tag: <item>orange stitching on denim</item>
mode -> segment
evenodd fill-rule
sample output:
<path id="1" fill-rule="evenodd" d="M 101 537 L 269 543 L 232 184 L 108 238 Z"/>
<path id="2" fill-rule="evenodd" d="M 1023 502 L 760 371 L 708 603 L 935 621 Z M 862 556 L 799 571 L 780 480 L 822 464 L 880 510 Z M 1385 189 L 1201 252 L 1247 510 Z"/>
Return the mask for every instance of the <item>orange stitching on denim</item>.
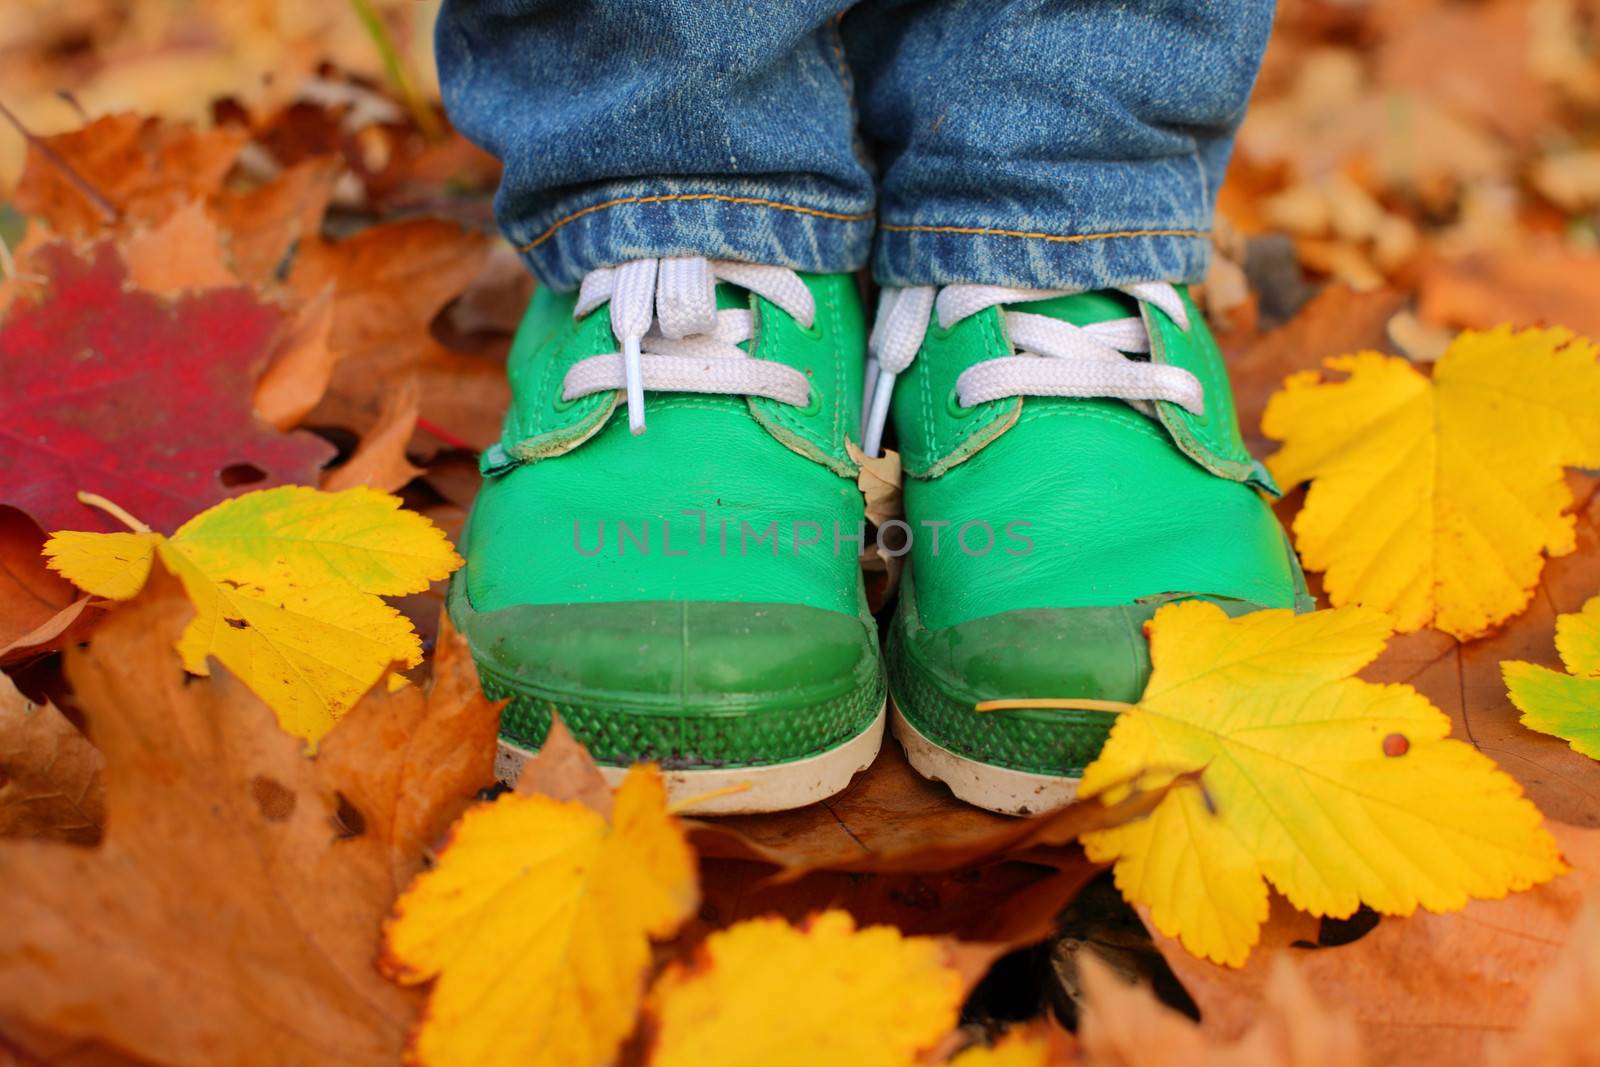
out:
<path id="1" fill-rule="evenodd" d="M 945 233 L 967 235 L 1012 237 L 1066 243 L 1079 243 L 1097 240 L 1124 238 L 1173 236 L 1178 237 L 1206 238 L 1210 236 L 1210 231 L 1187 229 L 1166 229 L 1123 231 L 1075 235 L 1066 235 L 974 227 L 931 226 L 927 225 L 898 225 L 879 222 L 879 230 L 906 232 Z"/>
<path id="2" fill-rule="evenodd" d="M 589 214 L 624 204 L 707 200 L 766 207 L 840 221 L 853 222 L 866 221 L 872 218 L 872 212 L 852 215 L 789 204 L 759 198 L 710 193 L 695 194 L 665 194 L 616 198 L 581 209 L 557 221 L 535 239 L 518 247 L 523 251 L 529 251 L 546 241 L 559 229 L 569 223 Z"/>

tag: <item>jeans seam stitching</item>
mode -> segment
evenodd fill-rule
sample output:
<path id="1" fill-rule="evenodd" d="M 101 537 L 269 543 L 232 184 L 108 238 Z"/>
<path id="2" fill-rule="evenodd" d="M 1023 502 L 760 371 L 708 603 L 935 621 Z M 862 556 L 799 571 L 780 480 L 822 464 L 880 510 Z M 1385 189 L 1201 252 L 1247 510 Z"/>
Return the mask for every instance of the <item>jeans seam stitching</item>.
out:
<path id="1" fill-rule="evenodd" d="M 552 224 L 537 237 L 519 247 L 519 251 L 528 252 L 550 239 L 560 229 L 570 223 L 590 214 L 622 205 L 678 201 L 715 201 L 764 207 L 845 222 L 861 222 L 871 220 L 874 212 L 850 214 L 791 204 L 761 198 L 712 193 L 660 194 L 623 197 L 606 201 L 577 210 Z"/>
<path id="2" fill-rule="evenodd" d="M 1148 237 L 1209 238 L 1210 230 L 1186 229 L 1167 229 L 1133 230 L 1071 235 L 977 227 L 890 224 L 881 221 L 877 227 L 883 231 L 918 233 L 942 233 L 966 235 L 1006 237 L 1039 240 L 1061 243 L 1080 243 L 1099 240 Z"/>

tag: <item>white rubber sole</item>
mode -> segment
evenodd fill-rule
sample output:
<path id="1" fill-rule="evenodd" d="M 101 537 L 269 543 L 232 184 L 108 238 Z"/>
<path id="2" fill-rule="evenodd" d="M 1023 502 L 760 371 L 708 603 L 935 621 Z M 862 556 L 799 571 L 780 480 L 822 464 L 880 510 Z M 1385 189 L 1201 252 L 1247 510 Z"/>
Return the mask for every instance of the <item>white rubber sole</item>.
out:
<path id="1" fill-rule="evenodd" d="M 1033 815 L 1056 809 L 1070 803 L 1076 796 L 1079 779 L 1012 770 L 972 760 L 939 746 L 911 725 L 896 706 L 893 710 L 893 730 L 913 768 L 925 777 L 946 784 L 957 798 L 981 808 L 1006 815 Z"/>
<path id="2" fill-rule="evenodd" d="M 754 814 L 795 809 L 823 800 L 844 790 L 856 774 L 870 766 L 881 747 L 887 718 L 886 707 L 881 707 L 872 725 L 864 732 L 832 750 L 801 760 L 768 766 L 663 771 L 670 803 L 676 804 L 699 797 L 707 798 L 679 808 L 679 814 L 704 815 Z M 501 740 L 495 766 L 496 778 L 508 783 L 515 782 L 523 763 L 538 752 Z M 628 768 L 602 765 L 599 769 L 612 789 L 619 786 Z"/>

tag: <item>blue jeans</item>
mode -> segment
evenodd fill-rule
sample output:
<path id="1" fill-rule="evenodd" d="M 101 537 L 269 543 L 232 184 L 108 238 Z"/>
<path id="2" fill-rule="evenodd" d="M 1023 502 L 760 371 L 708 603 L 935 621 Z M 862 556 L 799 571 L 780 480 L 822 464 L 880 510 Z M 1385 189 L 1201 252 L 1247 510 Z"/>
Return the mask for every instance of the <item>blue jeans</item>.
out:
<path id="1" fill-rule="evenodd" d="M 1042 288 L 1091 289 L 1142 281 L 1194 281 L 1205 269 L 1214 201 L 1272 22 L 1273 0 L 865 0 L 841 14 L 836 0 L 447 0 L 439 23 L 437 48 L 447 108 L 460 130 L 505 162 L 496 208 L 501 226 L 545 285 L 568 290 L 596 267 L 648 256 L 697 255 L 782 265 L 805 271 L 845 271 L 868 263 L 882 286 L 975 282 Z"/>

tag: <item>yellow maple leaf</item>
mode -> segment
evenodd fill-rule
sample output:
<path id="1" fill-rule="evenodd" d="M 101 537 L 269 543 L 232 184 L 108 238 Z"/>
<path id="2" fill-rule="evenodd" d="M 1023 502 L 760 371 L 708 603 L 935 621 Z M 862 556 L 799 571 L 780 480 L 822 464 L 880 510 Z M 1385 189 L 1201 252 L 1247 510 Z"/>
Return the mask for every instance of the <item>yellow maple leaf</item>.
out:
<path id="1" fill-rule="evenodd" d="M 414 1061 L 428 1066 L 585 1067 L 609 1063 L 633 1027 L 650 958 L 650 939 L 670 936 L 694 912 L 698 899 L 694 857 L 679 823 L 669 815 L 662 777 L 653 766 L 635 766 L 616 792 L 611 822 L 580 802 L 509 793 L 466 813 L 455 826 L 435 868 L 419 876 L 397 902 L 386 928 L 382 969 L 408 985 L 435 979 L 424 1020 L 411 1038 Z"/>
<path id="2" fill-rule="evenodd" d="M 1563 674 L 1535 664 L 1518 661 L 1502 662 L 1502 671 L 1512 703 L 1522 712 L 1521 721 L 1530 728 L 1565 739 L 1575 751 L 1600 760 L 1600 595 L 1589 600 L 1578 613 L 1559 615 L 1556 625 L 1556 647 L 1569 673 Z"/>
<path id="3" fill-rule="evenodd" d="M 847 1064 L 851 1067 L 907 1067 L 954 1027 L 963 995 L 962 977 L 947 964 L 945 948 L 932 938 L 904 936 L 894 927 L 874 926 L 858 930 L 848 912 L 827 911 L 813 917 L 803 930 L 774 917 L 744 921 L 708 937 L 692 966 L 673 964 L 651 990 L 649 1013 L 657 1026 L 649 1063 L 654 1067 L 814 1067 L 819 1064 Z"/>
<path id="4" fill-rule="evenodd" d="M 1304 506 L 1293 523 L 1297 547 L 1307 568 L 1325 572 L 1324 586 L 1334 606 L 1359 604 L 1388 612 L 1402 632 L 1428 624 L 1462 638 L 1477 636 L 1526 607 L 1543 566 L 1541 551 L 1557 557 L 1576 547 L 1570 494 L 1563 477 L 1563 466 L 1600 466 L 1600 368 L 1594 344 L 1563 329 L 1513 331 L 1463 332 L 1437 362 L 1431 380 L 1403 359 L 1367 352 L 1325 360 L 1325 368 L 1349 374 L 1344 380 L 1326 381 L 1316 372 L 1296 373 L 1269 402 L 1261 422 L 1265 435 L 1285 443 L 1266 463 L 1281 485 L 1312 481 Z"/>
<path id="5" fill-rule="evenodd" d="M 1390 631 L 1385 617 L 1363 608 L 1344 608 L 1299 615 L 1280 609 L 1230 618 L 1216 605 L 1193 601 L 1163 606 L 1147 626 L 1153 672 L 1140 702 L 1119 716 L 1104 750 L 1081 779 L 1085 795 L 1111 788 L 1144 772 L 1147 783 L 1199 771 L 1202 789 L 1180 787 L 1165 797 L 1146 821 L 1084 836 L 1090 859 L 1115 863 L 1115 879 L 1126 899 L 1149 907 L 1156 927 L 1200 956 L 1231 965 L 1243 964 L 1268 914 L 1268 881 L 1298 908 L 1319 916 L 1348 917 L 1363 903 L 1389 915 L 1458 909 L 1470 898 L 1495 898 L 1552 878 L 1564 869 L 1557 846 L 1518 784 L 1470 745 L 1447 737 L 1450 720 L 1410 686 L 1372 684 L 1350 676 L 1378 656 Z"/>
<path id="6" fill-rule="evenodd" d="M 421 658 L 420 643 L 408 620 L 378 597 L 420 592 L 462 563 L 441 531 L 421 515 L 402 509 L 398 498 L 364 487 L 333 493 L 292 486 L 247 493 L 190 518 L 170 539 L 146 530 L 124 533 L 56 532 L 43 548 L 50 566 L 90 594 L 119 600 L 132 598 L 143 586 L 156 554 L 179 577 L 197 613 L 177 645 L 189 672 L 208 674 L 207 657 L 214 656 L 273 708 L 285 730 L 315 743 L 396 662 L 414 666 Z"/>

